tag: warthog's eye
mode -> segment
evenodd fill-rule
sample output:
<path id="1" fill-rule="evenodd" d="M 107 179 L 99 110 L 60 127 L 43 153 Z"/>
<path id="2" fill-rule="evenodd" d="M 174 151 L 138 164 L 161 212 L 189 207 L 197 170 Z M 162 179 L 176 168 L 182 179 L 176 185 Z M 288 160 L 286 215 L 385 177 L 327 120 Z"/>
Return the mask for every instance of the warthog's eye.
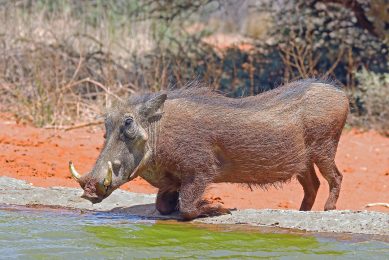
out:
<path id="1" fill-rule="evenodd" d="M 129 117 L 125 119 L 125 126 L 131 126 L 133 122 L 133 118 L 131 117 Z"/>

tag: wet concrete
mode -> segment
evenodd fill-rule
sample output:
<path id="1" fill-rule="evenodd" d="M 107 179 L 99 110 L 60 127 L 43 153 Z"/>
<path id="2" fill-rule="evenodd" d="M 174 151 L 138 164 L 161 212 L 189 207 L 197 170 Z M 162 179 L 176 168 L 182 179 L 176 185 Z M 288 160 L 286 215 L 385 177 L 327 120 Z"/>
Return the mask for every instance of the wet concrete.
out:
<path id="1" fill-rule="evenodd" d="M 248 209 L 234 211 L 229 215 L 197 219 L 193 222 L 198 222 L 210 224 L 242 224 L 252 226 L 259 226 L 285 228 L 315 232 L 326 232 L 347 233 L 380 235 L 389 236 L 389 214 L 369 211 L 350 211 L 346 210 L 325 212 L 321 211 L 301 212 L 293 210 Z M 24 181 L 6 177 L 0 177 L 0 204 L 19 205 L 39 205 L 71 208 L 85 210 L 117 212 L 148 218 L 159 219 L 179 219 L 178 213 L 168 216 L 163 216 L 158 213 L 155 208 L 155 195 L 134 193 L 118 190 L 101 203 L 93 205 L 79 196 L 83 193 L 81 189 L 59 187 L 45 188 L 32 186 Z"/>

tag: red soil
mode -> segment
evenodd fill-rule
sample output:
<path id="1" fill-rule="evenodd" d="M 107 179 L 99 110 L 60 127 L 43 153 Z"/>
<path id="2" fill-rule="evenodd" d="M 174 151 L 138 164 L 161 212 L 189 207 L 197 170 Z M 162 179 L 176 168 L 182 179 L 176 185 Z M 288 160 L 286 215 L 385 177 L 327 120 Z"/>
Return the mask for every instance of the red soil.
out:
<path id="1" fill-rule="evenodd" d="M 90 170 L 101 149 L 103 142 L 103 131 L 97 128 L 71 130 L 66 132 L 39 128 L 18 124 L 10 116 L 0 115 L 0 166 L 3 175 L 15 178 L 26 180 L 34 185 L 43 187 L 56 186 L 78 187 L 77 183 L 69 176 L 67 164 L 69 160 L 73 160 L 79 172 L 86 172 Z M 384 202 L 389 203 L 389 138 L 380 135 L 372 131 L 362 133 L 354 130 L 344 132 L 341 138 L 336 159 L 337 164 L 344 177 L 340 197 L 337 204 L 338 209 L 364 210 L 366 204 L 376 202 Z M 298 209 L 303 196 L 302 188 L 295 179 L 284 185 L 282 189 L 277 189 L 270 187 L 266 190 L 256 189 L 252 191 L 247 187 L 228 183 L 211 185 L 206 197 L 212 200 L 223 203 L 227 207 L 234 208 L 281 208 Z M 141 178 L 137 178 L 133 181 L 124 185 L 123 189 L 134 192 L 153 193 L 158 191 Z M 319 191 L 313 210 L 322 210 L 328 194 L 328 184 L 318 173 L 321 183 Z M 389 212 L 389 209 L 381 207 L 373 207 L 367 209 Z"/>

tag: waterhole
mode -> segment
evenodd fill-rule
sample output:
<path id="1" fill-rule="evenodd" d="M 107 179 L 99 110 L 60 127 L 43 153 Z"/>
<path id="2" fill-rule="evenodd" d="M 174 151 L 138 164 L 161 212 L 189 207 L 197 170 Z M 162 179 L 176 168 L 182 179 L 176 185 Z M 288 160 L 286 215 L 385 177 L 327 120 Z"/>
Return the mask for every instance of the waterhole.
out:
<path id="1" fill-rule="evenodd" d="M 231 258 L 239 259 L 266 258 L 326 258 L 389 259 L 389 241 L 351 235 L 343 236 L 335 236 L 319 234 L 289 233 L 269 230 L 265 232 L 259 229 L 228 226 L 199 225 L 183 222 L 164 222 L 144 219 L 123 214 L 71 211 L 72 210 L 0 206 L 0 259 L 16 258 L 21 259 L 131 259 L 154 258 L 200 258 L 204 259 Z"/>

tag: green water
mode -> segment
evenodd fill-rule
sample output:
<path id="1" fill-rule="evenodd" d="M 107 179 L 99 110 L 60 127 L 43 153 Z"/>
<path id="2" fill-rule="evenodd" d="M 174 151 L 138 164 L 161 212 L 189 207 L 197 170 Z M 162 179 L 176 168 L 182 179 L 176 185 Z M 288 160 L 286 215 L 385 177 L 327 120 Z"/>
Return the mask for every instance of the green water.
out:
<path id="1" fill-rule="evenodd" d="M 40 210 L 24 208 L 0 207 L 0 259 L 16 258 L 21 259 L 126 259 L 149 258 L 233 258 L 237 259 L 250 258 L 324 258 L 389 259 L 389 243 L 379 241 L 351 238 L 346 240 L 313 235 L 307 235 L 264 233 L 238 230 L 227 227 L 218 228 L 198 226 L 188 223 L 179 223 L 169 224 L 146 220 L 121 214 L 103 213 L 88 213 L 82 214 L 70 211 L 46 210 Z"/>

